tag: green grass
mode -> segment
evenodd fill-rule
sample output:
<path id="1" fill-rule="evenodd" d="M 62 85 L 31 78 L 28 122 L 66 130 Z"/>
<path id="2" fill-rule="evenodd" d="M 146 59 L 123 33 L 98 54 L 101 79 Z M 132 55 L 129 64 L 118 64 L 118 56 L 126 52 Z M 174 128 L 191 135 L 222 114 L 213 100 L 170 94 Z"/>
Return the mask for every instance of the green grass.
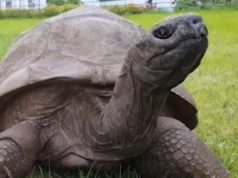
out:
<path id="1" fill-rule="evenodd" d="M 238 33 L 237 35 L 238 29 L 238 11 L 232 10 L 209 10 L 207 11 L 196 11 L 202 16 L 208 27 L 209 31 L 209 48 L 200 67 L 185 81 L 185 85 L 193 95 L 197 103 L 199 111 L 199 125 L 195 131 L 209 147 L 221 160 L 230 171 L 230 178 L 238 178 L 238 90 Z M 2 57 L 6 50 L 18 33 L 37 23 L 40 20 L 35 19 L 31 20 L 4 20 L 0 21 L 0 40 L 1 44 L 0 51 L 0 57 Z M 151 14 L 129 15 L 123 16 L 129 19 L 136 22 L 146 28 L 148 28 L 164 17 L 170 15 L 170 13 L 163 13 L 161 14 Z M 67 178 L 75 177 L 82 178 L 84 177 L 79 175 L 77 176 L 66 176 Z M 125 177 L 136 177 L 133 173 Z M 44 176 L 48 178 L 48 175 Z"/>

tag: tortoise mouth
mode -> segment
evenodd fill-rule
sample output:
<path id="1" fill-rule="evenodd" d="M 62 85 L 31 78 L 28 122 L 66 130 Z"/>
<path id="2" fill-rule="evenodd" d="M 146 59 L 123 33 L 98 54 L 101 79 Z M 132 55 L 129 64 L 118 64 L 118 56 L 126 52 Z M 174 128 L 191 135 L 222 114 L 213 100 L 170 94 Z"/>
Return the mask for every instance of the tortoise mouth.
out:
<path id="1" fill-rule="evenodd" d="M 181 50 L 182 49 L 185 54 L 184 57 L 185 59 L 181 61 L 183 68 L 190 67 L 194 63 L 200 63 L 200 62 L 204 55 L 207 49 L 208 45 L 208 40 L 206 36 L 203 36 L 199 37 L 193 37 L 181 42 L 178 46 Z"/>
<path id="2" fill-rule="evenodd" d="M 190 49 L 194 48 L 194 49 L 196 48 L 202 50 L 206 50 L 208 43 L 208 41 L 207 36 L 203 35 L 202 35 L 198 37 L 195 36 L 187 38 L 184 40 L 180 42 L 174 47 L 170 49 L 167 50 L 171 50 L 178 47 L 182 47 L 182 48 L 186 47 Z"/>
<path id="3" fill-rule="evenodd" d="M 176 73 L 177 70 L 183 71 L 185 73 L 192 73 L 200 64 L 206 52 L 208 45 L 208 40 L 206 36 L 202 36 L 198 37 L 193 37 L 180 42 L 178 46 L 172 50 L 170 51 L 175 54 L 172 56 L 178 56 L 178 60 L 181 61 L 177 63 L 177 66 L 174 72 Z"/>
<path id="4" fill-rule="evenodd" d="M 208 41 L 207 36 L 203 35 L 202 35 L 198 37 L 196 36 L 194 36 L 187 38 L 186 39 L 181 41 L 173 46 L 167 50 L 166 49 L 165 53 L 174 49 L 179 48 L 183 48 L 185 52 L 187 47 L 187 49 L 196 49 L 200 50 L 196 52 L 199 52 L 201 49 L 201 51 L 205 51 L 206 50 L 208 45 Z"/>
<path id="5" fill-rule="evenodd" d="M 193 37 L 183 41 L 180 43 L 179 44 L 177 48 L 174 48 L 174 56 L 179 55 L 180 61 L 177 65 L 176 69 L 174 70 L 175 74 L 177 70 L 183 71 L 183 72 L 188 74 L 193 72 L 200 64 L 206 52 L 208 45 L 208 40 L 206 36 L 203 36 L 199 37 Z M 184 78 L 182 75 L 182 79 Z"/>
<path id="6" fill-rule="evenodd" d="M 189 45 L 198 46 L 202 48 L 202 46 L 205 50 L 206 49 L 208 41 L 207 37 L 204 35 L 199 36 L 201 37 L 192 37 L 185 40 L 181 42 L 180 43 L 179 45 L 184 43 L 185 45 Z"/>

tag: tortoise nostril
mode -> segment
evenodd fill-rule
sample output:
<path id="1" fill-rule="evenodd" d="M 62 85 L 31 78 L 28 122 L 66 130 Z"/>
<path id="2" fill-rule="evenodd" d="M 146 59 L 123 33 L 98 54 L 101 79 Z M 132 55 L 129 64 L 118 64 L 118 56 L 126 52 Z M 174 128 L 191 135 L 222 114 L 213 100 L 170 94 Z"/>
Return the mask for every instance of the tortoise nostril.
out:
<path id="1" fill-rule="evenodd" d="M 202 20 L 200 16 L 194 16 L 190 19 L 190 23 L 191 21 L 193 25 L 197 25 L 196 24 L 202 23 Z"/>
<path id="2" fill-rule="evenodd" d="M 191 15 L 188 19 L 189 23 L 193 25 L 196 25 L 203 22 L 202 17 L 197 15 Z"/>
<path id="3" fill-rule="evenodd" d="M 189 20 L 189 22 L 191 26 L 196 32 L 195 32 L 197 37 L 200 36 L 198 37 L 202 36 L 206 36 L 208 35 L 208 31 L 206 26 L 203 22 L 202 18 L 199 16 L 192 16 Z"/>

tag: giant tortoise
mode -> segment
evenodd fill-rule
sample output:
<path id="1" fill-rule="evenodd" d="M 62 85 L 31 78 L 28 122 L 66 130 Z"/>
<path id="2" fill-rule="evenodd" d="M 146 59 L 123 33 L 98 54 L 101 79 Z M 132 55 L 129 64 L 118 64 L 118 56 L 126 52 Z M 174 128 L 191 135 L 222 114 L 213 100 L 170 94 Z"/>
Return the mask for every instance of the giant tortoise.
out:
<path id="1" fill-rule="evenodd" d="M 0 65 L 0 111 L 1 115 L 0 152 L 0 178 L 21 178 L 26 176 L 29 171 L 36 163 L 58 169 L 74 169 L 79 168 L 83 170 L 92 169 L 111 172 L 119 170 L 121 166 L 131 166 L 142 176 L 156 178 L 161 176 L 187 178 L 228 178 L 228 173 L 219 160 L 191 130 L 197 125 L 197 112 L 194 100 L 182 85 L 187 76 L 198 67 L 207 49 L 208 43 L 206 26 L 200 16 L 192 13 L 187 13 L 169 17 L 161 21 L 148 30 L 144 30 L 136 24 L 104 9 L 90 6 L 83 6 L 54 17 L 44 20 L 32 28 L 20 34 L 5 56 Z"/>

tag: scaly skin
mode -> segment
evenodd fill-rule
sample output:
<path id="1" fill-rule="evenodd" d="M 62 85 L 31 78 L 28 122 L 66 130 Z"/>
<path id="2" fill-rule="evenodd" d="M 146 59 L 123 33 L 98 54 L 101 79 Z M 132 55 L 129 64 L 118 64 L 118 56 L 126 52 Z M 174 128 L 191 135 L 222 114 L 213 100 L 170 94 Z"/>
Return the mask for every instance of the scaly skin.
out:
<path id="1" fill-rule="evenodd" d="M 188 129 L 167 118 L 159 117 L 170 90 L 185 80 L 187 76 L 198 67 L 208 45 L 207 30 L 200 16 L 192 14 L 186 14 L 166 19 L 152 27 L 145 36 L 129 49 L 119 76 L 113 89 L 109 87 L 103 87 L 85 86 L 81 83 L 45 83 L 26 88 L 20 92 L 14 94 L 1 113 L 0 154 L 0 178 L 6 177 L 23 178 L 34 165 L 36 161 L 46 164 L 50 162 L 52 166 L 69 169 L 80 168 L 89 169 L 93 166 L 108 171 L 118 167 L 123 160 L 135 158 L 135 167 L 143 174 L 147 174 L 156 177 L 166 171 L 178 172 L 179 177 L 187 176 L 186 172 L 190 172 L 194 178 L 204 175 L 208 178 L 212 178 L 217 175 L 223 178 L 228 178 L 225 170 L 216 159 L 201 142 L 197 140 Z M 99 23 L 98 17 L 90 18 L 90 23 L 85 23 L 85 29 L 93 32 L 89 25 L 92 21 Z M 101 27 L 107 28 L 108 23 L 100 23 Z M 194 162 L 187 162 L 192 157 Z M 155 168 L 150 170 L 151 163 Z M 141 157 L 145 160 L 139 163 Z M 144 172 L 139 168 L 143 166 Z M 80 18 L 73 18 L 77 21 Z M 42 32 L 40 27 L 38 31 Z M 44 55 L 50 54 L 46 52 Z"/>
<path id="2" fill-rule="evenodd" d="M 148 150 L 144 153 L 133 160 L 133 164 L 138 173 L 142 174 L 143 177 L 155 178 L 166 176 L 166 178 L 228 178 L 228 172 L 224 168 L 220 161 L 213 155 L 202 141 L 180 122 L 172 118 L 166 117 L 159 117 L 157 124 L 157 131 L 154 140 Z"/>
<path id="3" fill-rule="evenodd" d="M 5 131 L 0 133 L 0 178 L 6 178 L 6 177 L 10 178 L 23 177 L 27 175 L 27 174 L 33 167 L 38 154 L 41 148 L 40 139 L 40 129 L 34 124 L 30 122 L 23 122 L 16 125 Z"/>

